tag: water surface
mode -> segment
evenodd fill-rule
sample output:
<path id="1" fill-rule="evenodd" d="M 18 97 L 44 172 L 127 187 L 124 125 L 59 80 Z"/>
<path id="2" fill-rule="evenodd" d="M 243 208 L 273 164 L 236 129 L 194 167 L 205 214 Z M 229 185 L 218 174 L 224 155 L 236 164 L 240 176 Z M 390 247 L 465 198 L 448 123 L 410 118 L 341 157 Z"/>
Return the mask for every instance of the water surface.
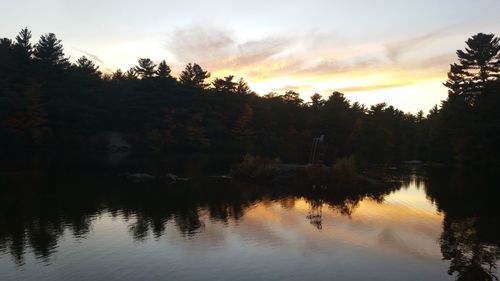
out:
<path id="1" fill-rule="evenodd" d="M 294 189 L 228 183 L 200 183 L 171 187 L 140 185 L 129 186 L 119 181 L 90 176 L 56 179 L 41 175 L 3 183 L 9 185 L 2 193 L 2 221 L 0 225 L 0 280 L 289 280 L 492 280 L 498 275 L 499 241 L 498 219 L 491 197 L 487 195 L 485 184 L 477 182 L 473 193 L 467 181 L 449 176 L 405 172 L 397 178 L 400 182 L 396 187 L 374 192 L 305 192 Z"/>

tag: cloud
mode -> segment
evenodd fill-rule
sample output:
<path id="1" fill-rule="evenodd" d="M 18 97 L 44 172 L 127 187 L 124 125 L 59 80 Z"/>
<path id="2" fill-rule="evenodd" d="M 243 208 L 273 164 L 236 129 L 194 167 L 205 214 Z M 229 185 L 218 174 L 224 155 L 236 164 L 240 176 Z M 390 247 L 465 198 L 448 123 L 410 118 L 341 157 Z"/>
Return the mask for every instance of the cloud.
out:
<path id="1" fill-rule="evenodd" d="M 394 88 L 406 86 L 414 84 L 414 82 L 393 82 L 395 83 L 390 83 L 370 84 L 358 86 L 346 87 L 336 89 L 336 91 L 343 92 L 351 92 L 370 91 L 384 89 L 390 88 Z"/>
<path id="2" fill-rule="evenodd" d="M 314 90 L 314 87 L 310 85 L 286 85 L 288 86 L 284 86 L 276 90 L 278 92 L 282 92 L 293 91 L 298 92 L 305 91 Z"/>
<path id="3" fill-rule="evenodd" d="M 391 62 L 397 63 L 400 57 L 411 50 L 424 44 L 424 43 L 428 43 L 435 40 L 440 37 L 444 36 L 444 34 L 451 28 L 444 28 L 434 31 L 415 37 L 407 39 L 386 44 L 387 56 Z"/>
<path id="4" fill-rule="evenodd" d="M 91 58 L 101 64 L 104 64 L 104 62 L 96 55 L 80 49 L 73 47 L 73 49 Z"/>
<path id="5" fill-rule="evenodd" d="M 322 60 L 312 66 L 304 68 L 298 71 L 301 74 L 325 74 L 344 73 L 361 69 L 365 70 L 372 69 L 376 66 L 381 67 L 379 66 L 383 63 L 379 60 L 371 57 L 360 57 L 354 59 L 350 61 L 344 61 Z"/>
<path id="6" fill-rule="evenodd" d="M 247 42 L 238 45 L 238 52 L 236 58 L 231 62 L 237 65 L 245 65 L 257 63 L 264 61 L 280 53 L 286 49 L 290 45 L 291 41 L 285 38 L 276 37 L 274 38 L 271 37 Z"/>
<path id="7" fill-rule="evenodd" d="M 449 64 L 453 62 L 455 55 L 454 53 L 445 53 L 447 54 L 442 54 L 433 56 L 423 59 L 422 59 L 414 66 L 420 69 L 427 69 L 438 68 L 449 67 Z"/>
<path id="8" fill-rule="evenodd" d="M 207 26 L 196 25 L 188 27 L 174 30 L 167 41 L 166 47 L 179 60 L 185 63 L 190 62 L 198 62 L 223 58 L 229 55 L 235 43 L 228 32 Z"/>
<path id="9" fill-rule="evenodd" d="M 280 53 L 290 45 L 291 41 L 283 37 L 270 37 L 249 41 L 239 42 L 234 38 L 230 32 L 212 27 L 201 25 L 196 25 L 188 27 L 174 30 L 170 35 L 165 46 L 175 57 L 180 63 L 196 62 L 202 64 L 206 67 L 215 68 L 222 68 L 235 67 L 242 68 L 246 66 L 262 62 Z"/>

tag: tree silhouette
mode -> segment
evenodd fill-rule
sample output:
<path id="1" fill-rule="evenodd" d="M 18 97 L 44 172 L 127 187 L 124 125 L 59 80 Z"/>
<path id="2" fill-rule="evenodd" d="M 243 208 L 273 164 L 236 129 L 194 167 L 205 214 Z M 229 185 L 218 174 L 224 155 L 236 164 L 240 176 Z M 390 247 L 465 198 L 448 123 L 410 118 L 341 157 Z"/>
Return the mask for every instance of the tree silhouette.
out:
<path id="1" fill-rule="evenodd" d="M 47 33 L 49 34 L 42 35 L 39 41 L 35 46 L 34 50 L 34 54 L 35 58 L 45 64 L 55 66 L 67 67 L 69 64 L 68 59 L 64 57 L 63 47 L 60 40 L 52 33 Z"/>
<path id="2" fill-rule="evenodd" d="M 244 95 L 245 94 L 251 94 L 253 93 L 248 84 L 243 78 L 240 78 L 237 83 L 235 91 L 236 94 Z"/>
<path id="3" fill-rule="evenodd" d="M 130 68 L 125 74 L 125 79 L 130 80 L 136 80 L 138 78 L 138 74 L 136 68 Z"/>
<path id="4" fill-rule="evenodd" d="M 316 109 L 317 109 L 321 108 L 324 104 L 324 102 L 325 102 L 320 94 L 316 93 L 310 97 L 311 101 L 311 106 Z"/>
<path id="5" fill-rule="evenodd" d="M 292 90 L 288 91 L 282 96 L 283 100 L 287 102 L 295 105 L 299 105 L 303 103 L 303 99 L 300 98 L 300 94 L 294 91 L 290 91 Z"/>
<path id="6" fill-rule="evenodd" d="M 210 73 L 206 71 L 203 70 L 199 65 L 195 63 L 193 64 L 189 63 L 181 73 L 179 76 L 179 80 L 181 84 L 192 87 L 204 89 L 209 85 L 205 83 L 206 79 L 210 77 Z"/>
<path id="7" fill-rule="evenodd" d="M 117 69 L 112 75 L 111 79 L 117 81 L 125 80 L 125 76 L 121 69 Z"/>
<path id="8" fill-rule="evenodd" d="M 83 73 L 83 74 L 91 76 L 100 76 L 100 72 L 98 71 L 99 67 L 100 66 L 96 66 L 92 61 L 88 59 L 84 56 L 83 56 L 77 60 L 76 65 L 77 69 Z"/>
<path id="9" fill-rule="evenodd" d="M 158 66 L 158 68 L 157 73 L 158 77 L 163 78 L 172 78 L 171 74 L 171 70 L 169 66 L 167 64 L 165 60 L 163 60 Z"/>
<path id="10" fill-rule="evenodd" d="M 233 81 L 234 77 L 233 75 L 230 75 L 223 78 L 224 79 L 218 78 L 217 78 L 213 81 L 212 85 L 213 85 L 215 91 L 219 92 L 234 93 L 236 90 L 237 83 Z"/>
<path id="11" fill-rule="evenodd" d="M 141 144 L 148 144 L 148 136 L 161 136 L 164 145 L 169 138 L 168 149 L 186 155 L 193 151 L 238 156 L 249 152 L 295 162 L 307 161 L 309 157 L 307 150 L 313 137 L 325 134 L 325 164 L 335 163 L 336 159 L 354 154 L 367 161 L 396 162 L 405 159 L 418 159 L 450 164 L 496 166 L 499 158 L 500 84 L 498 77 L 498 39 L 491 35 L 476 35 L 469 39 L 466 50 L 458 52 L 460 62 L 452 67 L 460 71 L 450 73 L 449 88 L 457 87 L 441 105 L 436 107 L 426 116 L 421 113 L 416 116 L 403 112 L 385 104 L 376 105 L 369 108 L 357 103 L 351 104 L 342 93 L 334 92 L 325 100 L 318 94 L 313 95 L 310 102 L 304 103 L 298 92 L 272 93 L 261 96 L 255 94 L 243 79 L 236 80 L 233 75 L 215 79 L 209 88 L 210 73 L 195 63 L 188 64 L 176 80 L 171 74 L 170 68 L 164 60 L 157 66 L 148 58 L 139 59 L 139 65 L 125 72 L 117 70 L 111 75 L 101 75 L 96 64 L 84 57 L 70 64 L 64 54 L 61 42 L 51 33 L 43 35 L 32 49 L 30 41 L 31 33 L 25 27 L 13 41 L 6 38 L 0 40 L 0 164 L 25 156 L 24 163 L 28 163 L 33 151 L 27 150 L 25 136 L 39 134 L 18 132 L 39 132 L 47 130 L 52 150 L 47 150 L 47 159 L 76 159 L 90 163 L 101 156 L 98 151 L 105 150 L 99 140 L 102 132 L 115 131 L 134 139 L 134 153 L 139 154 Z M 167 109 L 175 109 L 175 126 L 168 126 L 164 116 Z M 471 104 L 466 98 L 470 84 L 473 92 L 481 92 Z M 135 159 L 143 159 L 147 163 L 147 156 L 134 155 Z M 232 94 L 208 95 L 213 92 Z M 40 125 L 30 126 L 42 121 Z"/>
<path id="12" fill-rule="evenodd" d="M 33 48 L 30 41 L 32 37 L 31 32 L 27 28 L 23 28 L 16 37 L 15 49 L 19 58 L 25 61 L 28 61 L 31 57 L 33 52 Z"/>
<path id="13" fill-rule="evenodd" d="M 478 33 L 467 40 L 465 50 L 458 50 L 457 54 L 459 62 L 451 65 L 448 75 L 448 80 L 444 85 L 450 89 L 450 94 L 464 95 L 469 102 L 473 102 L 478 93 L 488 81 L 500 78 L 500 39 L 493 34 L 488 34 Z"/>
<path id="14" fill-rule="evenodd" d="M 156 72 L 155 69 L 156 66 L 151 59 L 147 58 L 140 58 L 138 62 L 138 66 L 135 67 L 136 72 L 139 76 L 141 79 L 145 79 L 150 78 L 154 76 Z"/>

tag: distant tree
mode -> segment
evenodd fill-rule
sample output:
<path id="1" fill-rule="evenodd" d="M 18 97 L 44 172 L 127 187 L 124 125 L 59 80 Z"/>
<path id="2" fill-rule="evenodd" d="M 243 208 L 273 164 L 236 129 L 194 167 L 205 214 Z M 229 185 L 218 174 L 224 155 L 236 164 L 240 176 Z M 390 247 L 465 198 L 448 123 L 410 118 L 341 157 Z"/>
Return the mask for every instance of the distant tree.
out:
<path id="1" fill-rule="evenodd" d="M 244 95 L 245 94 L 251 94 L 253 93 L 248 84 L 243 78 L 240 78 L 237 83 L 235 91 L 236 94 Z"/>
<path id="2" fill-rule="evenodd" d="M 303 103 L 303 99 L 300 98 L 300 94 L 294 91 L 290 90 L 291 91 L 288 91 L 282 96 L 283 100 L 287 102 L 292 104 L 299 105 Z"/>
<path id="3" fill-rule="evenodd" d="M 7 68 L 10 59 L 12 54 L 12 42 L 13 41 L 8 38 L 1 38 L 0 41 L 0 70 Z"/>
<path id="4" fill-rule="evenodd" d="M 123 73 L 121 69 L 117 69 L 112 75 L 111 79 L 113 80 L 120 81 L 125 79 L 125 75 Z"/>
<path id="5" fill-rule="evenodd" d="M 27 137 L 32 141 L 36 143 L 39 143 L 43 141 L 42 139 L 46 138 L 50 130 L 47 126 L 48 124 L 48 115 L 43 106 L 43 96 L 41 83 L 38 82 L 33 79 L 27 79 L 19 96 L 16 101 L 16 108 L 15 113 L 7 118 L 6 124 L 8 129 L 16 135 Z"/>
<path id="6" fill-rule="evenodd" d="M 6 48 L 10 49 L 12 45 L 12 40 L 8 38 L 1 38 L 0 41 L 0 47 L 5 48 Z"/>
<path id="7" fill-rule="evenodd" d="M 92 61 L 88 59 L 84 56 L 83 56 L 77 60 L 76 64 L 76 68 L 84 74 L 91 76 L 100 76 L 99 66 L 96 66 Z"/>
<path id="8" fill-rule="evenodd" d="M 139 59 L 138 64 L 135 69 L 137 74 L 138 74 L 141 79 L 145 79 L 153 77 L 155 73 L 155 68 L 156 66 L 151 59 L 147 58 L 143 58 Z"/>
<path id="9" fill-rule="evenodd" d="M 39 41 L 35 46 L 34 50 L 34 54 L 35 58 L 45 64 L 56 66 L 68 67 L 68 59 L 64 57 L 63 47 L 60 40 L 52 33 L 47 33 L 49 34 L 42 35 Z"/>
<path id="10" fill-rule="evenodd" d="M 243 109 L 239 117 L 234 124 L 232 130 L 233 135 L 237 138 L 241 138 L 252 134 L 251 130 L 249 128 L 249 123 L 251 120 L 254 114 L 254 112 L 252 108 L 249 104 L 245 104 Z"/>
<path id="11" fill-rule="evenodd" d="M 17 54 L 21 59 L 25 60 L 29 60 L 31 57 L 33 52 L 33 48 L 30 41 L 32 37 L 31 32 L 27 28 L 23 28 L 16 37 L 15 49 Z"/>
<path id="12" fill-rule="evenodd" d="M 205 88 L 209 85 L 205 83 L 206 79 L 210 77 L 210 73 L 206 71 L 204 71 L 197 63 L 193 64 L 189 63 L 181 73 L 179 77 L 179 80 L 183 85 L 188 86 L 199 88 Z"/>
<path id="13" fill-rule="evenodd" d="M 136 68 L 133 67 L 129 69 L 125 74 L 125 79 L 130 80 L 134 80 L 138 78 L 138 77 L 137 73 Z"/>
<path id="14" fill-rule="evenodd" d="M 271 92 L 268 93 L 263 96 L 266 99 L 271 99 L 280 97 L 280 95 L 276 92 L 271 91 Z"/>
<path id="15" fill-rule="evenodd" d="M 233 75 L 229 75 L 221 79 L 222 78 L 217 78 L 213 81 L 212 85 L 213 85 L 215 91 L 219 92 L 234 93 L 236 90 L 237 83 L 233 81 L 234 77 Z"/>
<path id="16" fill-rule="evenodd" d="M 169 66 L 167 64 L 165 60 L 163 60 L 158 66 L 158 68 L 157 73 L 158 77 L 163 78 L 172 78 L 171 74 L 171 70 Z"/>
<path id="17" fill-rule="evenodd" d="M 311 106 L 316 109 L 321 108 L 324 104 L 325 102 L 321 95 L 317 93 L 315 93 L 310 97 L 311 101 Z"/>
<path id="18" fill-rule="evenodd" d="M 457 54 L 459 62 L 451 65 L 448 75 L 448 80 L 444 85 L 450 89 L 450 94 L 462 95 L 472 103 L 478 94 L 488 81 L 494 80 L 500 78 L 500 39 L 493 34 L 488 34 L 478 33 L 467 40 L 465 50 L 458 50 Z"/>

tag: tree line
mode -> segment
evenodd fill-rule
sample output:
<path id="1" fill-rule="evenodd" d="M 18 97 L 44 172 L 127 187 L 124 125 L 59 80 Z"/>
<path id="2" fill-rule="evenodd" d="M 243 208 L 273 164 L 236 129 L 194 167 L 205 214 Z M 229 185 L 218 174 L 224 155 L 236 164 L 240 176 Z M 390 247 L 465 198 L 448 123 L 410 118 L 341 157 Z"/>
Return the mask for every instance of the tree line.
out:
<path id="1" fill-rule="evenodd" d="M 61 163 L 90 165 L 109 149 L 99 136 L 104 132 L 119 132 L 131 145 L 131 159 L 165 165 L 169 157 L 176 154 L 212 153 L 238 157 L 246 153 L 279 158 L 284 161 L 307 162 L 312 139 L 320 135 L 326 136 L 321 158 L 329 164 L 338 158 L 354 155 L 369 162 L 383 163 L 413 159 L 465 166 L 474 165 L 498 165 L 500 136 L 500 39 L 493 34 L 476 34 L 467 40 L 465 50 L 457 50 L 458 62 L 451 65 L 445 86 L 449 88 L 448 98 L 427 113 L 409 114 L 383 103 L 368 107 L 362 104 L 349 102 L 342 93 L 334 92 L 325 99 L 320 94 L 314 94 L 309 101 L 304 101 L 296 91 L 257 95 L 244 80 L 231 75 L 209 81 L 211 74 L 196 63 L 189 63 L 177 77 L 172 76 L 170 67 L 165 60 L 157 64 L 148 58 L 140 58 L 136 66 L 126 71 L 118 70 L 111 74 L 100 73 L 98 65 L 83 56 L 73 63 L 66 57 L 62 43 L 53 33 L 42 35 L 37 43 L 31 43 L 31 32 L 25 27 L 13 40 L 6 38 L 0 39 L 0 150 L 3 165 L 32 165 Z"/>

